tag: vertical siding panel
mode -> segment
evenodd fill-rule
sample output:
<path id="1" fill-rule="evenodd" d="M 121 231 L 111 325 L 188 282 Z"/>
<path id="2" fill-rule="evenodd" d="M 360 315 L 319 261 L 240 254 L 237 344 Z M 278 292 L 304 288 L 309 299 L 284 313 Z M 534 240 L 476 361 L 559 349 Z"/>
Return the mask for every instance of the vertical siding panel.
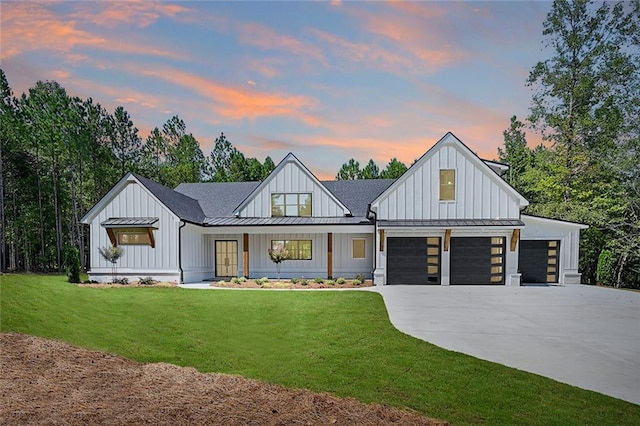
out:
<path id="1" fill-rule="evenodd" d="M 423 166 L 416 170 L 415 181 L 412 197 L 413 199 L 413 218 L 418 219 L 423 219 L 423 210 L 422 206 L 423 202 L 423 188 L 424 170 L 424 166 Z"/>
<path id="2" fill-rule="evenodd" d="M 402 218 L 406 217 L 405 204 L 406 184 L 406 180 L 398 187 L 396 205 L 396 218 Z"/>
<path id="3" fill-rule="evenodd" d="M 414 194 L 414 190 L 416 179 L 415 175 L 410 177 L 407 181 L 407 187 L 405 193 L 405 213 L 406 217 L 411 219 L 415 218 L 414 211 L 414 202 L 415 198 Z"/>
<path id="4" fill-rule="evenodd" d="M 429 215 L 428 219 L 434 219 L 439 217 L 438 184 L 439 186 L 439 166 L 438 159 L 437 157 L 430 160 L 431 169 L 429 186 L 428 187 L 427 198 L 425 201 L 429 206 L 430 215 Z"/>

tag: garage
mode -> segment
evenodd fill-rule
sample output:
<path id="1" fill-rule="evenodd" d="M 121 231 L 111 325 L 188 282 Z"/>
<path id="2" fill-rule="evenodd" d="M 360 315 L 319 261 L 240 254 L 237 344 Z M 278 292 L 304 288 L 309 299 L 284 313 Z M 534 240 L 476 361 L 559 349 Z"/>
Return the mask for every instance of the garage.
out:
<path id="1" fill-rule="evenodd" d="M 505 237 L 456 237 L 450 239 L 450 285 L 504 285 L 505 281 L 504 266 Z"/>
<path id="2" fill-rule="evenodd" d="M 441 239 L 438 237 L 395 237 L 387 239 L 387 248 L 388 252 L 387 265 L 387 284 L 406 284 L 423 285 L 430 284 L 439 285 L 441 276 L 440 271 L 440 247 Z"/>
<path id="3" fill-rule="evenodd" d="M 558 283 L 558 272 L 559 267 L 558 258 L 560 242 L 557 240 L 521 240 L 520 244 L 519 259 L 519 268 L 522 278 L 522 283 Z"/>

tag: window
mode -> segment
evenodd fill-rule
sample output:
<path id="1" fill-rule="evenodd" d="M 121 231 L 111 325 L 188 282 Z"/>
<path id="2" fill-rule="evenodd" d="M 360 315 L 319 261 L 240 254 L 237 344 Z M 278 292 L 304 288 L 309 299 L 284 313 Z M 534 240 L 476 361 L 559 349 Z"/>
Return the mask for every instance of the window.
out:
<path id="1" fill-rule="evenodd" d="M 290 193 L 286 194 L 282 193 L 272 193 L 271 198 L 272 216 L 295 216 L 310 217 L 312 214 L 312 193 Z"/>
<path id="2" fill-rule="evenodd" d="M 353 239 L 352 242 L 352 258 L 355 259 L 365 259 L 366 257 L 366 240 L 364 239 Z"/>
<path id="3" fill-rule="evenodd" d="M 439 201 L 451 201 L 455 200 L 455 170 L 451 169 L 441 169 L 440 172 L 440 182 Z"/>
<path id="4" fill-rule="evenodd" d="M 312 240 L 271 240 L 271 246 L 272 250 L 280 249 L 284 247 L 288 252 L 290 256 L 290 260 L 312 260 Z"/>
<path id="5" fill-rule="evenodd" d="M 111 241 L 114 246 L 121 245 L 147 245 L 154 248 L 155 244 L 153 232 L 153 228 L 142 227 L 136 228 L 130 227 L 132 228 L 108 228 L 107 232 Z"/>

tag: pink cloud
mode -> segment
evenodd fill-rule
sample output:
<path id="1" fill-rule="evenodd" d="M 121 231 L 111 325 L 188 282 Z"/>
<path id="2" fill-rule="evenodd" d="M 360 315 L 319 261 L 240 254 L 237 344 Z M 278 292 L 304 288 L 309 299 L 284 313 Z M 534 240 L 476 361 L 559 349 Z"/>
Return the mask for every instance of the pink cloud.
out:
<path id="1" fill-rule="evenodd" d="M 324 53 L 316 46 L 304 42 L 299 39 L 280 33 L 264 25 L 255 23 L 243 23 L 238 26 L 237 32 L 239 40 L 242 43 L 258 47 L 267 50 L 282 50 L 297 56 L 306 58 L 323 63 L 325 62 Z"/>
<path id="2" fill-rule="evenodd" d="M 173 18 L 191 11 L 182 5 L 171 4 L 163 2 L 131 1 L 124 2 L 102 2 L 80 3 L 76 12 L 71 15 L 72 18 L 98 25 L 112 28 L 121 23 L 138 25 L 140 27 L 145 27 L 150 25 L 157 21 L 160 17 L 171 17 Z"/>
<path id="3" fill-rule="evenodd" d="M 445 11 L 438 3 L 394 2 L 384 3 L 384 13 L 363 8 L 346 6 L 340 9 L 346 13 L 354 16 L 367 31 L 378 36 L 379 43 L 370 45 L 342 45 L 349 51 L 353 52 L 371 50 L 381 51 L 378 60 L 387 59 L 386 63 L 403 67 L 397 71 L 406 72 L 408 68 L 413 72 L 431 71 L 457 61 L 464 57 L 464 53 L 452 40 L 451 35 L 444 32 L 441 23 Z"/>
<path id="4" fill-rule="evenodd" d="M 311 124 L 316 123 L 320 120 L 305 111 L 311 109 L 316 103 L 315 99 L 307 96 L 262 92 L 245 87 L 234 87 L 223 85 L 208 79 L 173 68 L 148 68 L 129 66 L 129 71 L 139 74 L 160 79 L 185 88 L 207 99 L 209 103 L 209 108 L 223 118 L 233 120 L 251 119 L 280 116 L 297 118 Z"/>
<path id="5" fill-rule="evenodd" d="M 73 64 L 83 60 L 84 56 L 76 52 L 75 48 L 89 48 L 130 54 L 169 57 L 180 59 L 182 56 L 152 46 L 140 45 L 129 40 L 114 38 L 108 39 L 79 28 L 76 20 L 61 18 L 47 8 L 46 4 L 13 2 L 11 3 L 2 3 L 1 25 L 2 45 L 1 59 L 6 59 L 30 51 L 45 51 L 61 53 Z"/>

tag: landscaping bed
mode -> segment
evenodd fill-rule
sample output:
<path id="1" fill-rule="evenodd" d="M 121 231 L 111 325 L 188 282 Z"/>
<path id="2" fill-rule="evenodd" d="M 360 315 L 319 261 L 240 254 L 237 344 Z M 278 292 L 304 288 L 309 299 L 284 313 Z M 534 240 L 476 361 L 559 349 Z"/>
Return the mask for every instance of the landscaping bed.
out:
<path id="1" fill-rule="evenodd" d="M 222 280 L 213 282 L 209 285 L 213 287 L 234 288 L 250 288 L 281 289 L 332 289 L 369 287 L 373 285 L 371 280 L 357 279 L 350 280 L 339 278 L 333 280 L 317 278 L 313 279 L 306 279 L 302 278 L 296 279 L 289 279 L 273 280 L 265 278 L 257 279 L 234 278 L 228 281 Z"/>
<path id="2" fill-rule="evenodd" d="M 214 373 L 200 373 L 196 370 L 164 363 L 143 364 L 106 353 L 79 348 L 60 342 L 22 334 L 0 334 L 0 408 L 0 424 L 63 424 L 67 425 L 88 424 L 118 425 L 125 424 L 144 424 L 167 425 L 183 424 L 264 425 L 295 425 L 343 424 L 374 425 L 386 424 L 405 425 L 442 425 L 447 423 L 425 417 L 416 413 L 377 404 L 364 404 L 349 398 L 338 398 L 329 394 L 297 389 L 289 389 L 255 380 L 244 379 L 240 376 Z"/>

